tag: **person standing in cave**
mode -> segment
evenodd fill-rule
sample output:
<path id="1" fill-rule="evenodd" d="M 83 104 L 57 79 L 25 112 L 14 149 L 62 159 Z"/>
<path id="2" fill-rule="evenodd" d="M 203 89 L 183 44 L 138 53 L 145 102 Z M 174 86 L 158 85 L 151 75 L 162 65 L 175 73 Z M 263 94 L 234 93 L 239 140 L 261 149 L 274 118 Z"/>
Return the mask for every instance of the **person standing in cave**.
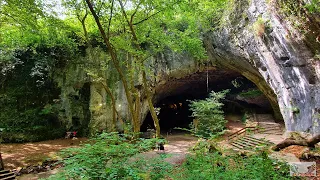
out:
<path id="1" fill-rule="evenodd" d="M 160 154 L 164 154 L 165 153 L 164 142 L 165 141 L 161 140 L 157 142 L 157 151 L 158 149 L 157 153 Z"/>
<path id="2" fill-rule="evenodd" d="M 161 154 L 165 153 L 164 144 L 165 143 L 161 142 L 159 143 L 158 144 L 158 153 Z"/>

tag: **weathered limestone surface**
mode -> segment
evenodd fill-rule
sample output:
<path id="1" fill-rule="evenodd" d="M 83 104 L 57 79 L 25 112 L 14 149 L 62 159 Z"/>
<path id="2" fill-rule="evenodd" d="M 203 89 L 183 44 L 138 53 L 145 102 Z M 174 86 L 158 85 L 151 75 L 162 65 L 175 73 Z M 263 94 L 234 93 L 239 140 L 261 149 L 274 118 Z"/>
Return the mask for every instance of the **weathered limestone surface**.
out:
<path id="1" fill-rule="evenodd" d="M 320 61 L 315 59 L 313 54 L 300 36 L 294 37 L 289 31 L 294 31 L 290 24 L 282 20 L 274 8 L 263 0 L 252 0 L 250 1 L 235 1 L 234 8 L 226 11 L 223 25 L 214 31 L 204 34 L 203 38 L 204 44 L 209 56 L 210 71 L 219 73 L 223 76 L 226 75 L 222 70 L 227 70 L 241 74 L 256 84 L 259 89 L 266 95 L 270 102 L 278 119 L 284 118 L 287 131 L 301 131 L 313 133 L 320 133 L 319 121 L 320 115 Z M 178 54 L 169 51 L 151 59 L 146 65 L 151 67 L 153 75 L 149 77 L 153 87 L 154 102 L 186 87 L 184 83 L 179 83 L 179 79 L 185 78 L 191 75 L 206 69 L 186 54 Z M 108 128 L 108 122 L 112 123 L 112 110 L 109 103 L 110 99 L 101 85 L 91 82 L 90 103 L 91 119 L 90 123 L 91 129 L 104 128 Z M 130 119 L 125 95 L 123 87 L 119 80 L 114 79 L 112 82 L 107 82 L 111 85 L 117 100 L 116 107 L 118 111 L 123 119 Z M 141 95 L 141 122 L 143 121 L 148 111 L 148 107 L 142 88 L 140 93 Z M 254 25 L 260 17 L 264 20 L 264 32 L 261 34 L 255 32 Z M 135 86 L 141 86 L 141 81 L 137 80 Z M 68 105 L 68 101 L 64 104 Z M 110 74 L 107 75 L 108 79 Z"/>
<path id="2" fill-rule="evenodd" d="M 270 86 L 277 98 L 281 113 L 284 119 L 287 131 L 301 131 L 314 133 L 320 133 L 319 120 L 320 98 L 320 81 L 319 71 L 320 61 L 315 59 L 309 48 L 305 44 L 301 38 L 291 37 L 289 33 L 291 26 L 285 22 L 281 20 L 273 7 L 262 0 L 252 0 L 250 4 L 238 1 L 236 7 L 238 8 L 228 16 L 224 27 L 214 32 L 208 33 L 205 38 L 206 46 L 211 60 L 222 66 L 237 70 L 249 79 L 253 81 L 269 98 L 272 102 L 272 96 L 268 96 L 269 93 L 264 91 L 265 86 Z M 261 36 L 255 35 L 253 24 L 257 21 L 259 17 L 265 20 L 266 24 L 265 31 Z"/>

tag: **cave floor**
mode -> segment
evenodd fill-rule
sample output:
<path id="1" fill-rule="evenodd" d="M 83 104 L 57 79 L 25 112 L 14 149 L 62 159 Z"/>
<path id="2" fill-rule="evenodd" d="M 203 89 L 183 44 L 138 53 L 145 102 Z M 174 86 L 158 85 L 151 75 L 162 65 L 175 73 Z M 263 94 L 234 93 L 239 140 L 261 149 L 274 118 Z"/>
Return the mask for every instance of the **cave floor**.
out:
<path id="1" fill-rule="evenodd" d="M 88 139 L 86 138 L 78 138 L 76 139 L 60 139 L 44 141 L 31 143 L 15 144 L 1 144 L 1 150 L 5 168 L 10 170 L 17 169 L 17 170 L 28 166 L 35 165 L 41 163 L 48 158 L 53 159 L 57 158 L 56 153 L 61 150 L 66 148 L 75 147 Z"/>

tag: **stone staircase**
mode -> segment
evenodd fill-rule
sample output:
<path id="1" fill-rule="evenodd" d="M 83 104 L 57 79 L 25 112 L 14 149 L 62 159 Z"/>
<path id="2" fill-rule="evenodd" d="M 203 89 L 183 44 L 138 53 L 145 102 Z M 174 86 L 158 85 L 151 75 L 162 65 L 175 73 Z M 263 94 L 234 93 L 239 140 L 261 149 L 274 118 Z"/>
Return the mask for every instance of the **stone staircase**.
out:
<path id="1" fill-rule="evenodd" d="M 274 117 L 270 114 L 255 114 L 254 116 L 255 122 L 250 127 L 246 127 L 228 136 L 228 140 L 230 145 L 232 146 L 234 150 L 246 150 L 251 151 L 255 149 L 260 146 L 270 146 L 274 144 L 270 142 L 270 141 L 262 137 L 264 137 L 270 135 L 274 136 L 274 135 L 278 136 L 283 134 L 283 129 L 281 125 L 277 123 L 274 122 Z"/>
<path id="2" fill-rule="evenodd" d="M 283 129 L 281 125 L 277 123 L 267 122 L 259 122 L 258 125 L 258 131 L 256 132 L 263 134 L 267 134 L 282 135 L 283 133 Z"/>
<path id="3" fill-rule="evenodd" d="M 259 139 L 255 138 L 250 135 L 245 135 L 235 140 L 230 143 L 233 147 L 234 150 L 246 150 L 251 151 L 261 146 L 267 146 L 274 145 L 268 141 L 263 139 Z"/>
<path id="4" fill-rule="evenodd" d="M 15 176 L 15 174 L 14 173 L 9 171 L 10 170 L 4 170 L 0 171 L 0 180 L 12 180 L 16 179 Z"/>

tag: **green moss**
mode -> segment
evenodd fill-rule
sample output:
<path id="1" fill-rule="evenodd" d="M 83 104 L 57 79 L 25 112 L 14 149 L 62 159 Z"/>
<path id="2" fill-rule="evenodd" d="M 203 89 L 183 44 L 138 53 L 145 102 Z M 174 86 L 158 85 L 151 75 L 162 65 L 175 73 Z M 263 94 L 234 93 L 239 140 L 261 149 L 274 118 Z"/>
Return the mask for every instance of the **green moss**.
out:
<path id="1" fill-rule="evenodd" d="M 259 37 L 262 37 L 265 33 L 267 28 L 270 26 L 267 20 L 264 19 L 260 16 L 252 26 L 252 30 L 253 30 L 255 35 Z"/>
<path id="2" fill-rule="evenodd" d="M 299 114 L 300 113 L 300 109 L 298 107 L 294 107 L 293 106 L 292 111 L 294 114 Z"/>
<path id="3" fill-rule="evenodd" d="M 247 98 L 252 97 L 257 97 L 263 95 L 263 94 L 260 90 L 256 89 L 252 89 L 254 90 L 250 90 L 245 92 L 240 93 L 239 96 L 244 97 L 249 97 Z"/>
<path id="4" fill-rule="evenodd" d="M 320 38 L 318 36 L 320 32 L 318 25 L 320 22 L 318 15 L 320 11 L 319 0 L 313 0 L 306 4 L 300 1 L 292 0 L 280 0 L 276 2 L 276 4 L 281 15 L 284 20 L 289 21 L 290 21 L 294 28 L 302 34 L 305 42 L 312 52 L 316 55 L 316 51 L 320 48 L 320 42 L 316 39 Z"/>

